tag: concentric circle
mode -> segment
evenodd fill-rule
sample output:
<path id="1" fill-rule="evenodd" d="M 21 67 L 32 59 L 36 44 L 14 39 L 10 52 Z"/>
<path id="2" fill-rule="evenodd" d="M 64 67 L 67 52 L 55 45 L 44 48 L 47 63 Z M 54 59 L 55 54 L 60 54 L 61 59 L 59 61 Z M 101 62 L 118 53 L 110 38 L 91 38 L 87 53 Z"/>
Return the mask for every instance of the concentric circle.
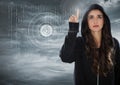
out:
<path id="1" fill-rule="evenodd" d="M 59 34 L 55 32 L 57 32 L 59 25 L 60 27 L 61 21 L 60 23 L 61 19 L 58 15 L 57 15 L 53 13 L 49 12 L 41 12 L 43 13 L 36 14 L 31 20 L 28 27 L 28 31 L 27 34 L 28 32 L 28 37 L 30 41 L 30 43 L 37 47 L 41 47 L 40 48 L 47 46 L 51 43 L 55 43 L 54 42 L 57 37 L 57 35 L 55 34 Z"/>
<path id="2" fill-rule="evenodd" d="M 52 35 L 53 31 L 53 30 L 52 26 L 48 24 L 45 24 L 41 26 L 40 31 L 41 35 L 45 37 L 48 37 Z"/>

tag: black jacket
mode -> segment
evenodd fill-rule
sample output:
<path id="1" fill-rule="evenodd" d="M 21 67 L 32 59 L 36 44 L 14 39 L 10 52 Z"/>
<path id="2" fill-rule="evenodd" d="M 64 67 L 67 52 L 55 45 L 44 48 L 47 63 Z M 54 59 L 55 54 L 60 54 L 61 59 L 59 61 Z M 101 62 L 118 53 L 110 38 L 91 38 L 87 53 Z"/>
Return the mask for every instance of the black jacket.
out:
<path id="1" fill-rule="evenodd" d="M 75 81 L 75 85 L 97 85 L 97 76 L 92 72 L 91 67 L 92 64 L 90 60 L 87 59 L 85 52 L 85 39 L 84 41 L 83 37 L 77 37 L 77 35 L 79 27 L 79 23 L 69 23 L 69 31 L 67 36 L 65 37 L 65 41 L 61 49 L 60 54 L 61 60 L 64 62 L 70 63 L 75 62 L 75 67 L 74 71 L 75 77 L 74 76 Z M 107 76 L 108 77 L 103 77 L 99 76 L 99 85 L 120 85 L 120 49 L 118 40 L 114 38 L 116 52 L 115 53 L 115 61 L 116 63 L 114 65 L 114 69 L 109 72 Z"/>

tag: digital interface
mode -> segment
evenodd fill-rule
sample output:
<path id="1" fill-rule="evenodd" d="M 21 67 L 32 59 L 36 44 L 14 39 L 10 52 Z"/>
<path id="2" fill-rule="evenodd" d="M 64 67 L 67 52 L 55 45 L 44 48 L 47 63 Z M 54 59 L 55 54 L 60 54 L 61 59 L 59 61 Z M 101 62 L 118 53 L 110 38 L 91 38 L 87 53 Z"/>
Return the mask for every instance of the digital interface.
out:
<path id="1" fill-rule="evenodd" d="M 62 62 L 59 56 L 60 49 L 64 42 L 65 37 L 67 34 L 69 27 L 68 20 L 71 15 L 75 13 L 75 9 L 78 8 L 80 9 L 80 16 L 79 23 L 81 24 L 82 17 L 89 6 L 94 3 L 98 3 L 98 4 L 102 5 L 110 19 L 111 23 L 111 29 L 113 37 L 114 37 L 120 41 L 120 0 L 0 0 L 0 85 L 74 85 L 74 63 L 71 64 Z M 81 29 L 79 26 L 79 36 L 81 35 L 80 30 Z"/>

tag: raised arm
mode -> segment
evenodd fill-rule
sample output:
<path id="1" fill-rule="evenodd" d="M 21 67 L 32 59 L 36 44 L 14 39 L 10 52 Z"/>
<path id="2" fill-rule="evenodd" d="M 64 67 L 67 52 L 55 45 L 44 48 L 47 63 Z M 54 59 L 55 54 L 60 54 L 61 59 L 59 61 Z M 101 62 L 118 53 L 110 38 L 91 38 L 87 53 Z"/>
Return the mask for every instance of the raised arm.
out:
<path id="1" fill-rule="evenodd" d="M 69 30 L 67 36 L 66 35 L 64 43 L 60 51 L 60 55 L 61 59 L 63 62 L 72 63 L 74 60 L 75 62 L 76 57 L 75 59 L 76 55 L 75 57 L 75 50 L 77 41 L 77 37 L 76 36 L 79 30 L 79 25 L 78 21 L 79 15 L 78 17 L 79 13 L 79 10 L 77 10 L 77 14 L 75 15 L 70 16 L 69 21 Z"/>

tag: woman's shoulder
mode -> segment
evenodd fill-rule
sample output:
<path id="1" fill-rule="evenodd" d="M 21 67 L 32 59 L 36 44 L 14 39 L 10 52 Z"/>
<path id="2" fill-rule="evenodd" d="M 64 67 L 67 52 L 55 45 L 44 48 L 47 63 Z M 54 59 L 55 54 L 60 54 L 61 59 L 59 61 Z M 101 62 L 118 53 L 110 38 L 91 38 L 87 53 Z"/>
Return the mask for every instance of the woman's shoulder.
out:
<path id="1" fill-rule="evenodd" d="M 113 37 L 113 41 L 115 48 L 120 48 L 119 40 L 117 38 Z"/>
<path id="2" fill-rule="evenodd" d="M 119 45 L 119 40 L 117 38 L 113 37 L 113 38 L 115 45 Z"/>

